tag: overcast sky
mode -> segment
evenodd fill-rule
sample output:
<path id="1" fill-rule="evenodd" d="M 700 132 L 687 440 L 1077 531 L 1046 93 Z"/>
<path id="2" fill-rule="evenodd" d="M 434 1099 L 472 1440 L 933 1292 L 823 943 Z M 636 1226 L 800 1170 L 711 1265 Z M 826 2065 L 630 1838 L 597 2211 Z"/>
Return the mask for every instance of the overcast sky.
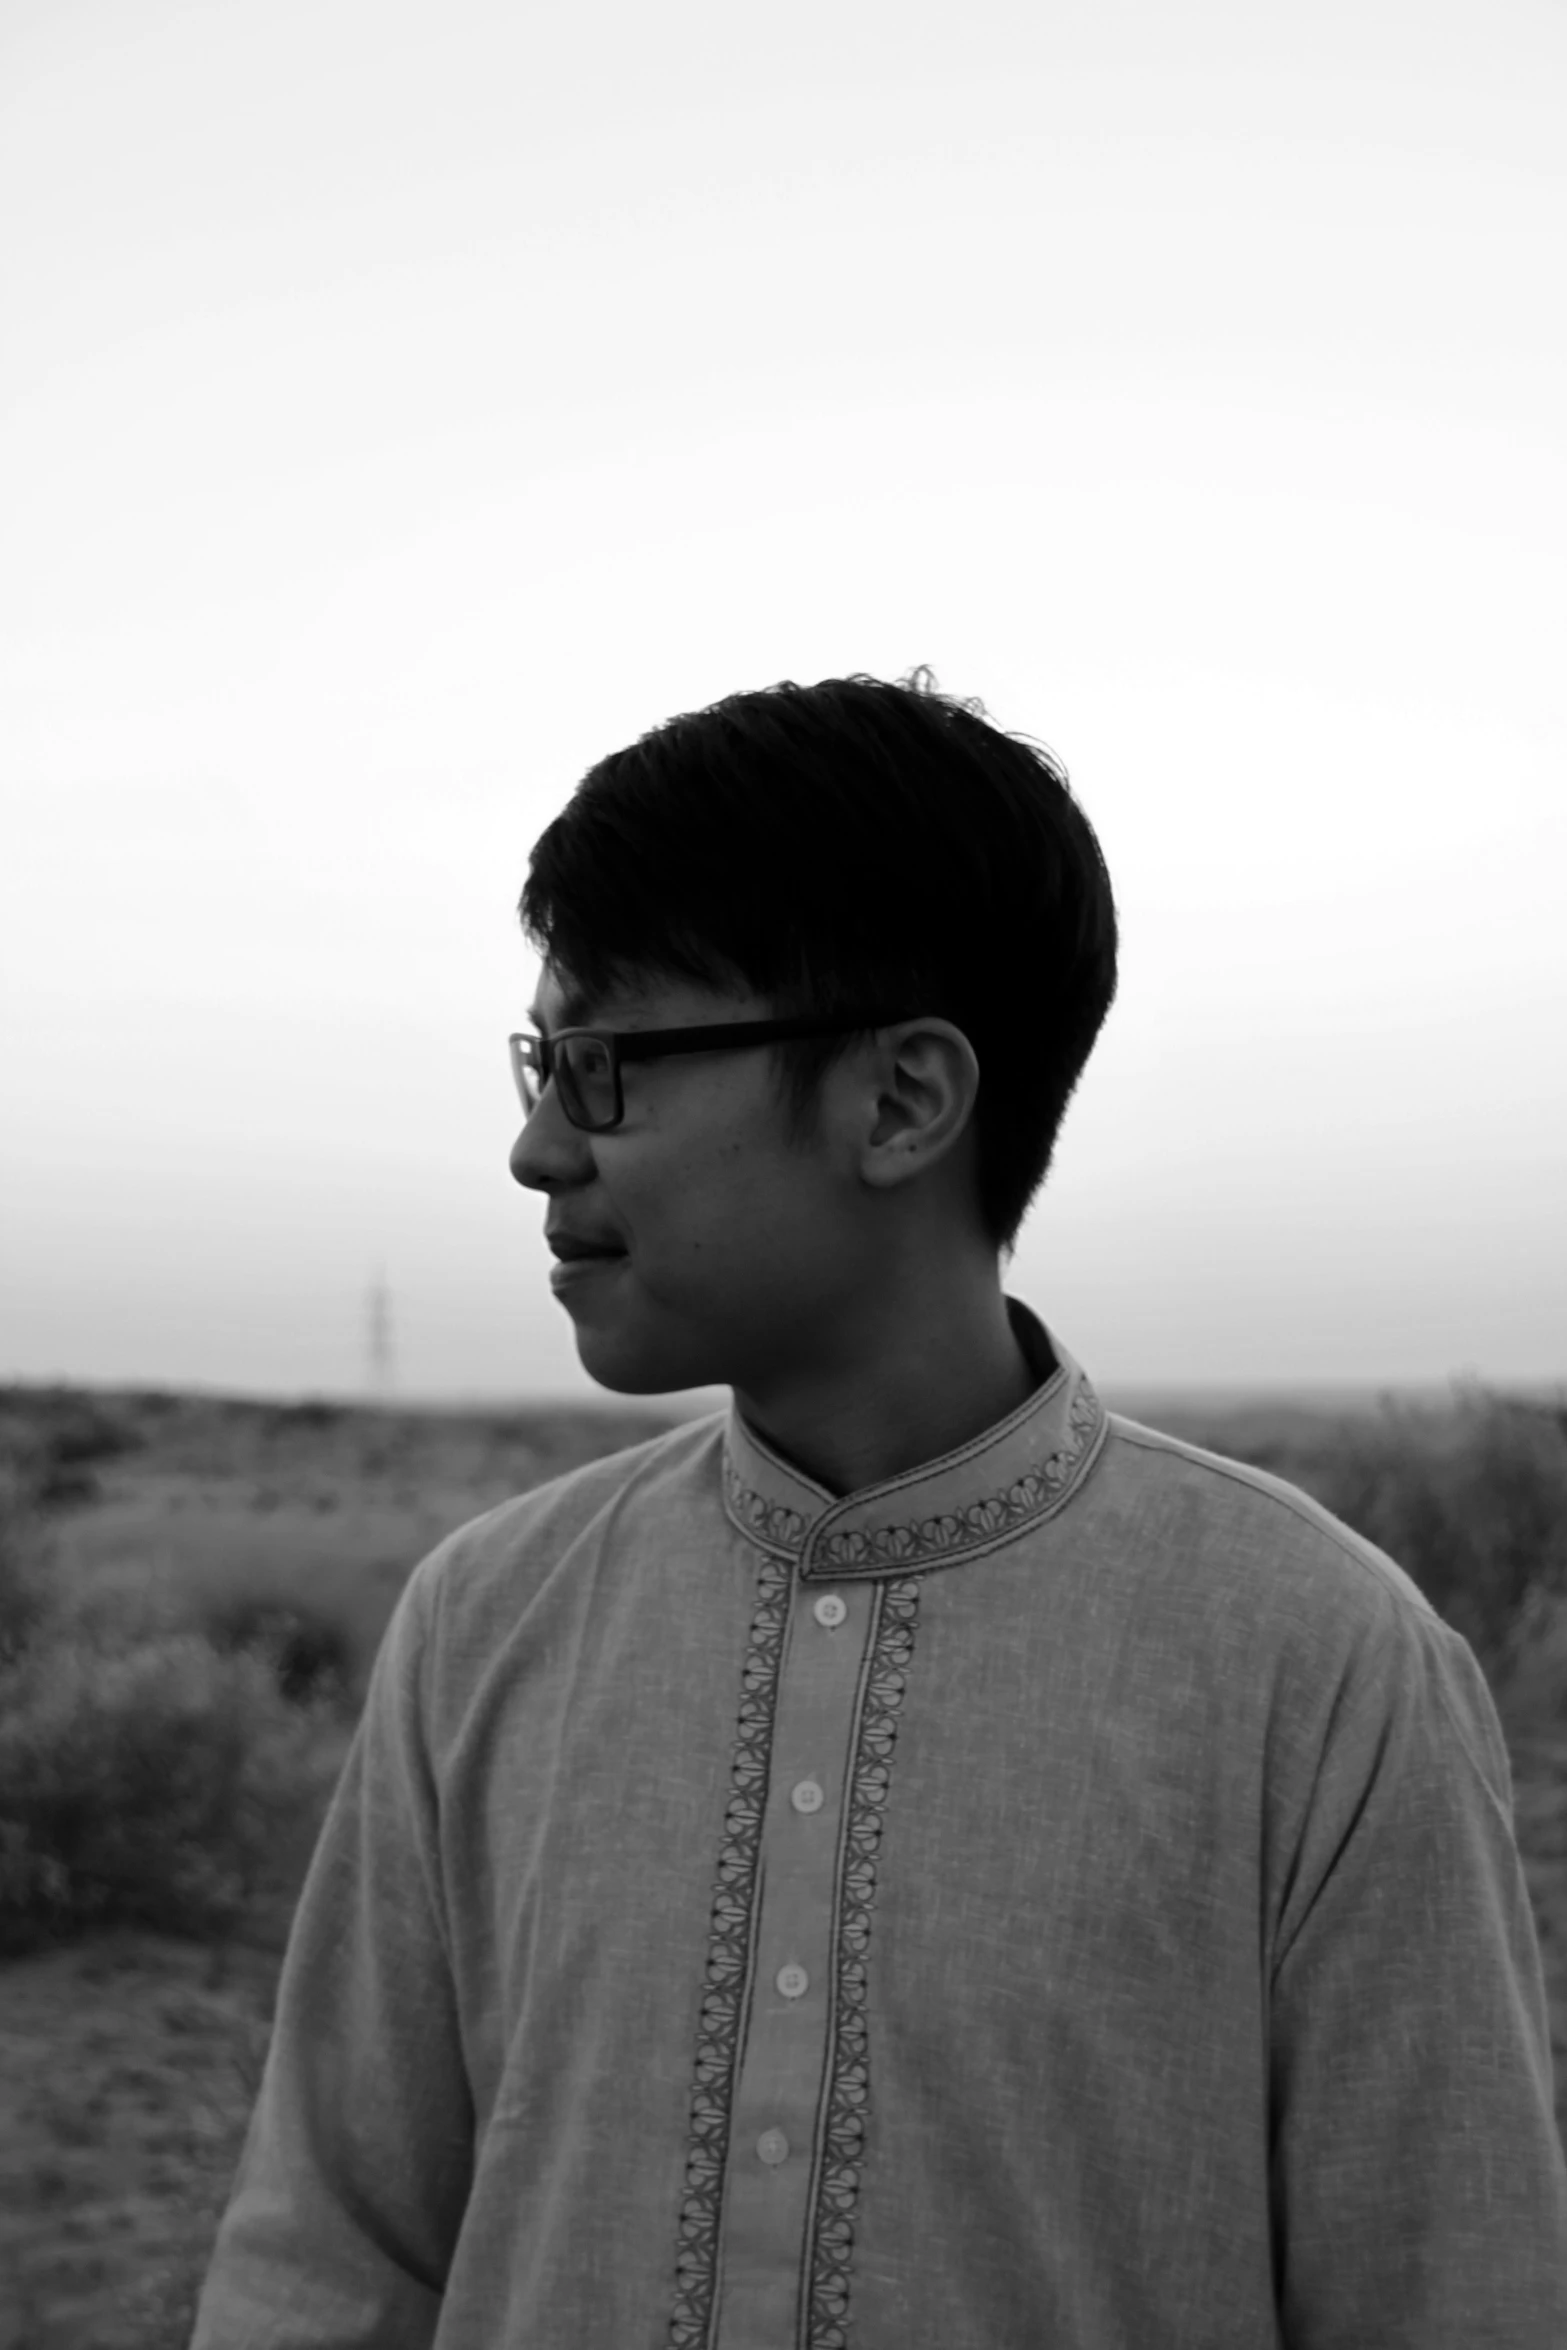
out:
<path id="1" fill-rule="evenodd" d="M 745 687 L 915 665 L 1061 753 L 1103 842 L 1123 913 L 1123 986 L 1008 1278 L 1101 1383 L 1567 1378 L 1567 590 L 1567 12 L 1554 0 L 898 5 L 396 5 L 394 0 L 5 0 L 0 7 L 4 788 L 0 1375 L 351 1392 L 365 1381 L 367 1285 L 384 1268 L 404 1392 L 588 1393 L 540 1237 L 544 1203 L 507 1177 L 516 1114 L 504 1050 L 536 977 L 513 913 L 531 844 L 593 760 L 669 716 Z"/>

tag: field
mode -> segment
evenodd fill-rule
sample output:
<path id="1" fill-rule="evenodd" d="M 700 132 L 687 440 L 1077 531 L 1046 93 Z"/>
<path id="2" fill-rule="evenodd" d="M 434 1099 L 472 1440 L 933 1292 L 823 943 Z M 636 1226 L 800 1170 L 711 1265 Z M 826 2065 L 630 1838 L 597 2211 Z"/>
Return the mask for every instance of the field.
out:
<path id="1" fill-rule="evenodd" d="M 383 1628 L 408 1570 L 445 1531 L 495 1502 L 668 1424 L 670 1413 L 604 1407 L 456 1416 L 141 1394 L 0 1388 L 0 2350 L 182 2350 L 267 2045 L 272 1996 L 298 1887 Z M 1160 1417 L 1160 1424 L 1295 1479 L 1391 1550 L 1474 1644 L 1496 1694 L 1514 1763 L 1517 1826 L 1547 1970 L 1557 2065 L 1558 2120 L 1567 2135 L 1567 1412 L 1470 1392 L 1439 1413 L 1339 1416 L 1280 1406 Z"/>

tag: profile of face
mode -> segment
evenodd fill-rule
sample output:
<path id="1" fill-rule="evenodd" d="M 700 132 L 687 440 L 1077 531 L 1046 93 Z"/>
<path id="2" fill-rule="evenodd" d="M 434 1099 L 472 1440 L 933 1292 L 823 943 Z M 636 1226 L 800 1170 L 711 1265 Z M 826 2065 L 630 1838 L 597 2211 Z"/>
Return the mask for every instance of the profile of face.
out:
<path id="1" fill-rule="evenodd" d="M 548 1227 L 625 1252 L 584 1266 L 558 1293 L 574 1324 L 579 1358 L 591 1377 L 613 1392 L 648 1395 L 724 1383 L 751 1394 L 852 1363 L 874 1292 L 888 1280 L 898 1223 L 877 1193 L 901 1182 L 920 1152 L 940 1158 L 953 1117 L 961 1130 L 964 1039 L 953 1048 L 938 1034 L 912 1052 L 891 1090 L 878 1099 L 860 1056 L 829 1072 L 817 1134 L 804 1144 L 791 1141 L 766 1048 L 681 1054 L 622 1064 L 624 1121 L 610 1132 L 589 1132 L 571 1124 L 553 1083 L 528 1117 L 509 1157 L 514 1180 L 548 1196 Z M 775 1008 L 754 997 L 664 981 L 594 1003 L 590 1017 L 569 1021 L 562 977 L 546 965 L 536 1000 L 537 1023 L 547 1034 L 569 1025 L 635 1030 L 770 1018 Z M 956 1069 L 958 1099 L 945 1102 Z"/>

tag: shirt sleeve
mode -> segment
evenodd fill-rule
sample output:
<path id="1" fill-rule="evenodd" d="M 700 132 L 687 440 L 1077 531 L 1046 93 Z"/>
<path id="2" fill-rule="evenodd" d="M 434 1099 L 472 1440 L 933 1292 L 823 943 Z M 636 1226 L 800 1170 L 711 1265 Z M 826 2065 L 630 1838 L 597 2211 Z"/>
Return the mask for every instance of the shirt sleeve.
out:
<path id="1" fill-rule="evenodd" d="M 270 2050 L 236 2176 L 204 2285 L 191 2350 L 428 2350 L 472 2178 L 473 2112 L 464 2065 L 439 1863 L 436 1792 L 420 1723 L 437 1550 L 416 1569 L 399 1600 L 375 1660 L 363 1713 L 327 1812 L 295 1915 L 279 1984 Z"/>
<path id="2" fill-rule="evenodd" d="M 1391 1605 L 1353 1661 L 1338 1696 L 1284 1909 L 1271 1990 L 1270 2177 L 1280 2320 L 1286 2350 L 1561 2350 L 1567 2343 L 1567 2166 L 1555 2123 L 1549 2025 L 1542 1963 L 1513 1826 L 1510 1763 L 1494 1703 L 1469 1643 L 1433 1614 Z"/>

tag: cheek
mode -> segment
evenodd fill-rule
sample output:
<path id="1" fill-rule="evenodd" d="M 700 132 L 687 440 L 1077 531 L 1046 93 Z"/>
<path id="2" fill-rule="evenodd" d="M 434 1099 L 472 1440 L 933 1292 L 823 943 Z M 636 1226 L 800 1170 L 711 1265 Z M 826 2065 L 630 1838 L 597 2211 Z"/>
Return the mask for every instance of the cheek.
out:
<path id="1" fill-rule="evenodd" d="M 701 1144 L 673 1154 L 655 1170 L 628 1171 L 626 1183 L 616 1195 L 623 1202 L 630 1233 L 645 1241 L 650 1257 L 671 1268 L 710 1266 L 742 1254 L 751 1266 L 788 1250 L 790 1233 L 803 1219 L 807 1207 L 790 1169 L 748 1144 L 744 1137 L 703 1137 Z"/>
<path id="2" fill-rule="evenodd" d="M 676 1104 L 651 1101 L 637 1129 L 613 1152 L 609 1136 L 600 1147 L 600 1172 L 607 1198 L 622 1213 L 634 1249 L 642 1245 L 648 1270 L 703 1265 L 742 1249 L 750 1266 L 794 1253 L 799 1234 L 820 1214 L 819 1179 L 810 1160 L 786 1149 L 777 1129 L 777 1110 L 765 1088 L 749 1071 L 691 1086 Z"/>

